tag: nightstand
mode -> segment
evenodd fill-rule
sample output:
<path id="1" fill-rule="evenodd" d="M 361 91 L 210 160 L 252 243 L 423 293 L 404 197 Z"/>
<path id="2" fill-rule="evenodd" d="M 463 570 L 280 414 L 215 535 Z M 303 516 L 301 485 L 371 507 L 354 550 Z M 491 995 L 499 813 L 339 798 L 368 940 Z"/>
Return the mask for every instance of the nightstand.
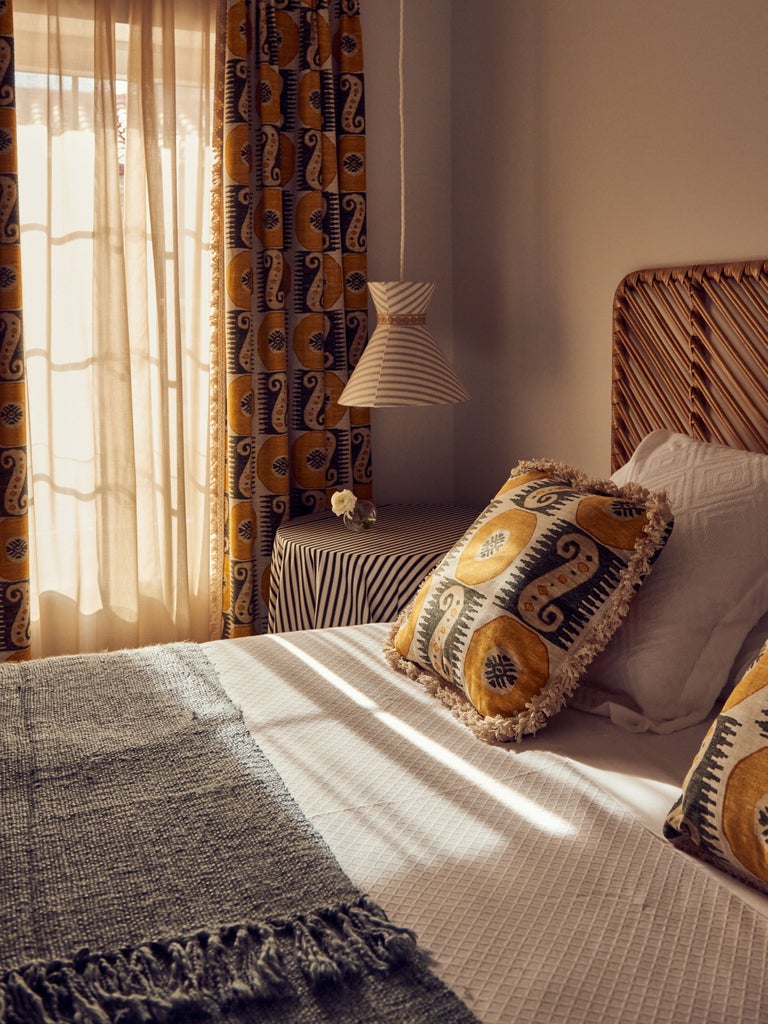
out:
<path id="1" fill-rule="evenodd" d="M 393 504 L 377 506 L 377 520 L 374 528 L 356 533 L 348 530 L 334 513 L 327 512 L 294 519 L 279 528 L 274 542 L 270 583 L 269 612 L 269 632 L 276 632 L 394 620 L 415 594 L 419 585 L 435 564 L 467 530 L 481 510 L 462 506 L 427 504 Z"/>

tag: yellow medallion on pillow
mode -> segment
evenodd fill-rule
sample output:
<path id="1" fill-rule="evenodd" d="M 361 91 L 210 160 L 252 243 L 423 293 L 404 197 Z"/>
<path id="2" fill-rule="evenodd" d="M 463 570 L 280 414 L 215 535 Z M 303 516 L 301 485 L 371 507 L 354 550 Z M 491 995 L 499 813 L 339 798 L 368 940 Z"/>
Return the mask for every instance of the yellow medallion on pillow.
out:
<path id="1" fill-rule="evenodd" d="M 549 677 L 549 663 L 547 646 L 536 633 L 512 617 L 503 615 L 480 627 L 474 632 L 468 646 L 465 662 L 468 695 L 475 708 L 484 716 L 499 715 L 507 716 L 524 711 L 527 701 L 539 693 Z"/>
<path id="2" fill-rule="evenodd" d="M 522 509 L 514 508 L 494 516 L 479 528 L 461 554 L 456 571 L 457 579 L 468 586 L 484 583 L 502 573 L 529 543 L 535 529 L 537 520 L 535 515 Z"/>
<path id="3" fill-rule="evenodd" d="M 475 523 L 423 584 L 413 604 L 394 629 L 387 649 L 393 664 L 408 675 L 419 678 L 484 739 L 518 739 L 537 730 L 563 704 L 591 659 L 601 650 L 622 621 L 631 600 L 670 533 L 673 518 L 664 497 L 631 484 L 620 488 L 610 481 L 593 481 L 570 467 L 545 461 L 520 463 Z"/>
<path id="4" fill-rule="evenodd" d="M 739 682 L 708 731 L 684 781 L 682 794 L 667 816 L 663 832 L 669 841 L 768 892 L 768 648 L 766 644 L 760 657 Z"/>

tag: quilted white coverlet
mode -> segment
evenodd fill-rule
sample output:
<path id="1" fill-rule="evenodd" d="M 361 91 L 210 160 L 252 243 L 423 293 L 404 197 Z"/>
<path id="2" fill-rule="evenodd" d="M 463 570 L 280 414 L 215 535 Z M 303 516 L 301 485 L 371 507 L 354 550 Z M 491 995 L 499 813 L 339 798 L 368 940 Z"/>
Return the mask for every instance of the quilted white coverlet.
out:
<path id="1" fill-rule="evenodd" d="M 435 970 L 486 1024 L 610 1022 L 755 1021 L 768 1019 L 768 924 L 765 898 L 670 847 L 657 834 L 703 731 L 703 726 L 670 737 L 621 733 L 606 720 L 565 710 L 541 735 L 509 748 L 483 745 L 422 690 L 390 669 L 380 651 L 387 626 L 372 625 L 220 642 L 204 646 L 231 697 L 243 708 L 245 721 L 307 815 L 324 836 L 352 881 L 385 907 L 395 922 L 408 922 L 435 956 Z"/>

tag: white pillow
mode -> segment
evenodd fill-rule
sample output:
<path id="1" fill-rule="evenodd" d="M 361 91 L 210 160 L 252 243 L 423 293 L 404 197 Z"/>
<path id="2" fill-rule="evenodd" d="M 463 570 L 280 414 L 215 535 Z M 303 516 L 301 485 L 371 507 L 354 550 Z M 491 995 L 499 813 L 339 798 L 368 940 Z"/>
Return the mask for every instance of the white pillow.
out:
<path id="1" fill-rule="evenodd" d="M 653 490 L 666 490 L 675 520 L 672 535 L 621 627 L 602 654 L 596 658 L 571 701 L 576 707 L 610 716 L 619 725 L 634 731 L 674 732 L 705 719 L 721 692 L 747 635 L 768 607 L 768 456 L 706 443 L 669 431 L 655 431 L 643 440 L 629 461 L 612 478 L 619 486 L 631 481 Z"/>
<path id="2" fill-rule="evenodd" d="M 722 700 L 726 699 L 742 678 L 760 656 L 768 638 L 768 611 L 756 623 L 747 635 L 734 661 L 723 691 L 720 696 Z"/>

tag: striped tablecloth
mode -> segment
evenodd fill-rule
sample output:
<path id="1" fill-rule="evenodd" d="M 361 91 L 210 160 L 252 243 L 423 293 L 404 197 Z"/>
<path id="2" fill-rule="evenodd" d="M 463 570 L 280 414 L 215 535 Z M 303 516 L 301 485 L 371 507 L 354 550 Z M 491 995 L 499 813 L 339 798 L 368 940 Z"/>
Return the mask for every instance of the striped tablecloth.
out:
<path id="1" fill-rule="evenodd" d="M 376 526 L 357 534 L 345 528 L 340 518 L 330 512 L 295 519 L 278 529 L 273 550 L 270 589 L 269 632 L 392 621 L 413 596 L 421 582 L 435 564 L 466 531 L 481 509 L 433 504 L 393 505 L 378 506 Z"/>

